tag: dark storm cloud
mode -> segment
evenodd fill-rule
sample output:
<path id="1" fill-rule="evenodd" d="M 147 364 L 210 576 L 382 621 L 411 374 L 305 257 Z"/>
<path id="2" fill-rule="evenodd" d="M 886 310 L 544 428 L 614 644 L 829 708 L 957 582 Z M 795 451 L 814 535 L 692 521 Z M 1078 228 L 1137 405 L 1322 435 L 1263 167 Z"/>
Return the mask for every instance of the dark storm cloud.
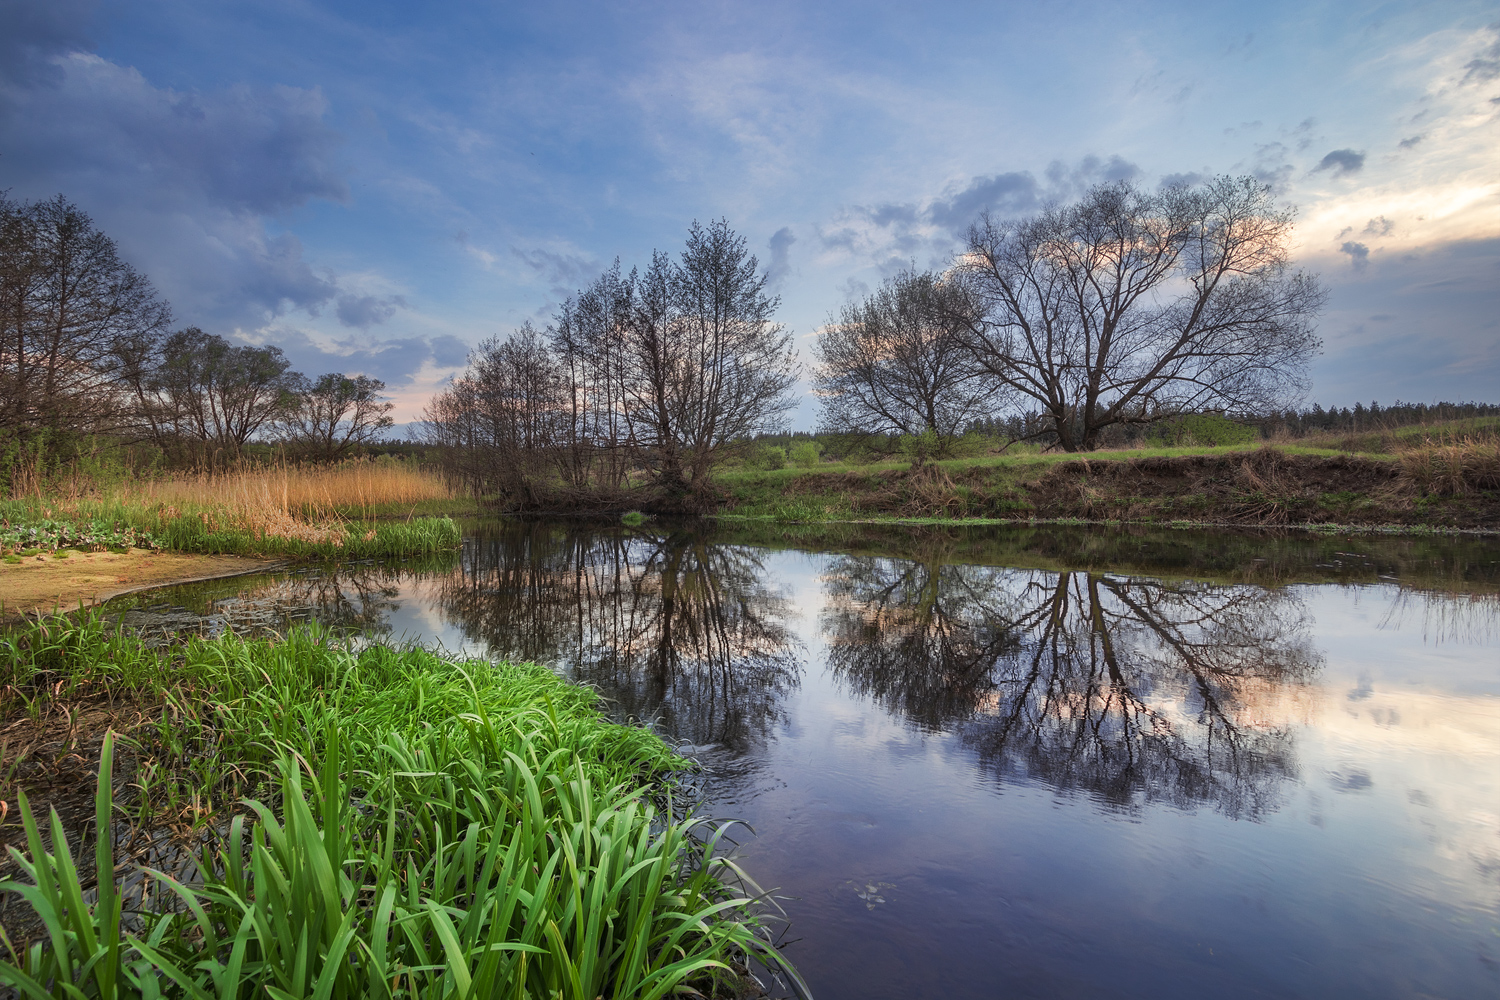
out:
<path id="1" fill-rule="evenodd" d="M 1370 253 L 1369 249 L 1365 244 L 1351 241 L 1342 243 L 1340 252 L 1349 256 L 1354 270 L 1361 271 L 1367 266 Z"/>
<path id="2" fill-rule="evenodd" d="M 206 93 L 155 87 L 137 71 L 80 50 L 85 41 L 72 25 L 86 23 L 86 7 L 70 0 L 61 4 L 21 4 L 23 26 L 22 39 L 10 31 L 13 4 L 7 4 L 0 34 L 0 99 L 0 185 L 19 198 L 44 198 L 60 193 L 90 213 L 130 262 L 150 275 L 183 321 L 214 327 L 255 326 L 292 307 L 315 312 L 337 295 L 337 276 L 311 267 L 295 234 L 268 231 L 268 220 L 315 199 L 346 202 L 350 193 L 337 154 L 341 139 L 326 123 L 327 103 L 318 89 L 234 87 Z M 26 68 L 25 59 L 42 60 L 46 73 Z"/>
<path id="3" fill-rule="evenodd" d="M 928 207 L 927 215 L 932 223 L 956 234 L 961 233 L 983 213 L 988 213 L 1001 217 L 1010 217 L 1032 213 L 1040 206 L 1041 196 L 1038 183 L 1030 173 L 1013 172 L 987 177 L 976 177 L 964 188 L 935 201 Z"/>
<path id="4" fill-rule="evenodd" d="M 782 227 L 773 234 L 769 241 L 770 260 L 766 270 L 768 281 L 773 285 L 779 284 L 790 272 L 790 251 L 797 238 L 790 227 Z"/>
<path id="5" fill-rule="evenodd" d="M 1335 176 L 1341 176 L 1358 172 L 1362 169 L 1366 158 L 1366 153 L 1346 148 L 1328 152 L 1314 169 L 1313 173 L 1328 170 L 1333 171 Z"/>
<path id="6" fill-rule="evenodd" d="M 917 258 L 927 256 L 926 266 L 943 267 L 971 225 L 986 214 L 1000 220 L 1035 215 L 1046 203 L 1072 201 L 1096 184 L 1139 180 L 1141 168 L 1117 155 L 1106 158 L 1090 156 L 1071 166 L 1057 161 L 1048 166 L 1043 182 L 1029 172 L 1013 172 L 975 177 L 924 204 L 894 202 L 846 207 L 836 221 L 820 229 L 819 236 L 824 247 L 874 257 L 877 266 L 888 273 L 923 262 Z"/>
<path id="7" fill-rule="evenodd" d="M 581 288 L 599 274 L 602 269 L 597 262 L 580 255 L 559 253 L 539 248 L 527 250 L 512 246 L 512 252 L 547 283 L 552 294 L 560 299 L 565 298 Z"/>
<path id="8" fill-rule="evenodd" d="M 391 318 L 398 309 L 406 308 L 407 304 L 403 296 L 384 298 L 368 295 L 361 296 L 343 295 L 338 300 L 336 314 L 342 325 L 363 329 L 383 323 Z"/>
<path id="9" fill-rule="evenodd" d="M 1324 270 L 1331 296 L 1318 328 L 1326 346 L 1313 371 L 1319 401 L 1344 405 L 1359 399 L 1385 399 L 1398 390 L 1406 400 L 1493 399 L 1500 377 L 1500 299 L 1500 238 L 1451 242 L 1403 254 L 1368 254 L 1364 268 Z"/>
<path id="10" fill-rule="evenodd" d="M 0 0 L 0 81 L 24 86 L 55 85 L 63 79 L 62 71 L 51 62 L 55 55 L 88 48 L 90 43 L 84 27 L 91 21 L 96 4 L 91 0 Z"/>
<path id="11" fill-rule="evenodd" d="M 1086 157 L 1076 165 L 1070 166 L 1056 160 L 1048 166 L 1046 173 L 1049 184 L 1048 198 L 1055 200 L 1070 200 L 1079 196 L 1095 185 L 1137 180 L 1142 172 L 1138 166 L 1117 155 L 1112 155 L 1107 159 L 1091 156 Z"/>

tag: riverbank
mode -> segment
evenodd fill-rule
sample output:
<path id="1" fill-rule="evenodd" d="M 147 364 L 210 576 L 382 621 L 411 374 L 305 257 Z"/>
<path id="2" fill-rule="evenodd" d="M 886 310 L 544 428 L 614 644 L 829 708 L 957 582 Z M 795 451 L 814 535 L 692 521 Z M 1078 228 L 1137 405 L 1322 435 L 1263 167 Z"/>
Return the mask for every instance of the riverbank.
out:
<path id="1" fill-rule="evenodd" d="M 18 882 L 42 887 L 23 901 L 10 885 L 1 918 L 20 953 L 0 958 L 0 982 L 20 989 L 54 980 L 108 996 L 114 984 L 184 995 L 286 992 L 290 995 L 388 996 L 393 981 L 415 996 L 456 986 L 465 995 L 661 996 L 687 986 L 709 996 L 734 994 L 747 955 L 777 961 L 757 929 L 758 909 L 735 870 L 717 855 L 720 832 L 657 803 L 685 762 L 650 731 L 605 720 L 596 694 L 533 665 L 448 660 L 420 648 L 346 648 L 318 630 L 293 632 L 285 641 L 243 640 L 229 634 L 160 649 L 92 615 L 83 620 L 53 619 L 0 635 L 0 684 L 7 722 L 1 732 L 0 841 L 23 851 Z M 43 860 L 47 828 L 53 841 L 69 835 L 76 865 Z M 115 868 L 93 906 L 82 904 L 89 871 Z M 48 921 L 67 930 L 30 952 L 20 945 Z M 175 884 L 139 874 L 146 857 L 180 878 Z M 83 852 L 77 840 L 88 829 L 112 833 Z M 195 908 L 196 920 L 174 915 L 180 899 Z"/>
<path id="2" fill-rule="evenodd" d="M 236 556 L 165 552 L 133 548 L 126 551 L 85 552 L 62 550 L 34 553 L 12 560 L 0 560 L 0 625 L 21 617 L 90 607 L 114 597 L 145 588 L 220 578 L 261 571 L 277 565 L 277 560 Z"/>
<path id="3" fill-rule="evenodd" d="M 1482 530 L 1500 530 L 1500 461 L 1493 448 L 1448 448 L 1400 457 L 1306 452 L 1274 447 L 1179 450 L 1160 454 L 1096 453 L 1086 456 L 1034 456 L 936 462 L 923 467 L 817 470 L 734 471 L 719 479 L 724 494 L 719 513 L 743 517 L 802 522 L 862 520 L 1062 520 L 1156 524 L 1223 523 L 1256 526 L 1338 525 L 1356 528 L 1387 527 Z"/>

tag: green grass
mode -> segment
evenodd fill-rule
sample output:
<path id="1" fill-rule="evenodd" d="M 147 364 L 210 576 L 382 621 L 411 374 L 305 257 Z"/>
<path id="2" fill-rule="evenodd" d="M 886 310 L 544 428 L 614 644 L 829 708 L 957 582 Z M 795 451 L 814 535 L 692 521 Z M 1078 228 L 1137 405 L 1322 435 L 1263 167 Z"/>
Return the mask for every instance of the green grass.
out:
<path id="1" fill-rule="evenodd" d="M 39 914 L 46 934 L 29 945 L 5 941 L 0 980 L 33 1000 L 54 996 L 371 997 L 661 997 L 687 986 L 712 993 L 714 977 L 749 952 L 777 965 L 777 956 L 757 933 L 758 893 L 718 849 L 724 831 L 655 804 L 665 774 L 684 763 L 652 733 L 604 720 L 594 694 L 535 666 L 450 661 L 422 649 L 342 649 L 318 631 L 296 632 L 281 644 L 224 637 L 159 651 L 93 617 L 76 623 L 55 619 L 6 636 L 0 655 L 17 688 L 56 698 L 151 690 L 170 706 L 156 726 L 140 731 L 135 801 L 114 802 L 109 777 L 114 744 L 106 739 L 96 800 L 97 830 L 126 814 L 143 824 L 187 791 L 219 804 L 199 832 L 217 831 L 187 880 L 148 870 L 150 904 L 133 927 L 122 922 L 122 891 L 106 879 L 90 904 L 60 820 L 52 814 L 47 843 L 28 806 L 21 808 L 28 850 L 13 853 L 25 879 L 1 884 Z M 107 838 L 95 837 L 96 870 L 116 870 Z M 243 791 L 260 795 L 230 820 L 226 804 Z"/>

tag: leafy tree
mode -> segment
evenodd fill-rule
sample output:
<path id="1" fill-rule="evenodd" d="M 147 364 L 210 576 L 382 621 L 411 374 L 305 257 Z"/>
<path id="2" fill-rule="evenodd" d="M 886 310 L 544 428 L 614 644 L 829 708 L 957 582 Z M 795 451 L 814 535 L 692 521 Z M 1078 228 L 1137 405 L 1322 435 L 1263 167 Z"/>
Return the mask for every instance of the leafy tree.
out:
<path id="1" fill-rule="evenodd" d="M 1062 447 L 1069 451 L 1093 449 L 1103 428 L 1212 409 L 1242 414 L 1263 412 L 1306 390 L 1305 368 L 1319 346 L 1312 323 L 1326 296 L 1315 277 L 1290 269 L 1292 212 L 1275 206 L 1267 187 L 1252 178 L 1222 178 L 1198 187 L 1179 186 L 1151 194 L 1125 182 L 1093 188 L 1076 204 L 1050 208 L 1030 220 L 1002 221 L 984 217 L 969 230 L 967 249 L 956 270 L 969 298 L 953 315 L 962 321 L 973 358 L 1009 392 L 1013 408 L 1040 407 Z"/>
<path id="2" fill-rule="evenodd" d="M 257 432 L 298 405 L 297 391 L 302 385 L 301 377 L 288 371 L 289 364 L 278 347 L 234 346 L 223 338 L 192 327 L 170 335 L 161 346 L 161 361 L 140 378 L 140 408 L 156 440 L 166 448 L 189 441 L 201 457 L 214 461 L 231 460 L 240 455 L 246 442 Z"/>

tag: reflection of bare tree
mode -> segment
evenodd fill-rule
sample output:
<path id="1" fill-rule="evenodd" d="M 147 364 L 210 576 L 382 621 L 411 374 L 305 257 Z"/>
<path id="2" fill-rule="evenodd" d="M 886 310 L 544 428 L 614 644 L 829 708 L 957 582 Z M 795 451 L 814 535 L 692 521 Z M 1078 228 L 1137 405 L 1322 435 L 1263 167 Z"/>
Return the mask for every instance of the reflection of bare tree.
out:
<path id="1" fill-rule="evenodd" d="M 995 691 L 995 664 L 1015 649 L 1019 640 L 1013 626 L 1020 612 L 1002 587 L 1006 571 L 997 568 L 923 563 L 883 558 L 835 557 L 824 577 L 829 603 L 820 621 L 829 642 L 828 664 L 831 671 L 897 713 L 921 725 L 936 728 L 967 716 Z"/>
<path id="2" fill-rule="evenodd" d="M 560 663 L 574 678 L 597 685 L 634 717 L 660 719 L 667 732 L 694 743 L 721 743 L 739 751 L 780 717 L 780 697 L 799 680 L 800 664 L 785 619 L 791 614 L 787 600 L 766 588 L 765 570 L 755 549 L 712 544 L 701 534 L 684 530 L 659 536 L 564 530 L 537 524 L 508 524 L 470 541 L 461 572 L 440 579 L 437 597 L 446 614 L 461 624 L 468 638 L 486 642 L 493 655 Z"/>
<path id="3" fill-rule="evenodd" d="M 1423 637 L 1435 643 L 1479 646 L 1492 644 L 1500 634 L 1500 594 L 1485 592 L 1472 593 L 1395 588 L 1390 604 L 1377 627 L 1396 631 L 1419 623 Z"/>
<path id="4" fill-rule="evenodd" d="M 400 571 L 394 568 L 374 566 L 336 567 L 280 578 L 241 591 L 236 597 L 213 602 L 210 613 L 236 633 L 252 634 L 268 630 L 283 633 L 292 626 L 315 620 L 340 634 L 382 636 L 390 632 L 389 614 L 398 607 Z"/>
<path id="5" fill-rule="evenodd" d="M 1232 816 L 1256 816 L 1273 807 L 1281 780 L 1296 774 L 1291 735 L 1277 698 L 1311 679 L 1322 663 L 1308 642 L 1308 618 L 1292 592 L 1251 587 L 1222 587 L 1091 574 L 1010 571 L 844 557 L 834 563 L 827 584 L 835 604 L 822 623 L 831 644 L 830 664 L 846 682 L 923 725 L 953 724 L 999 772 L 1024 772 L 1056 787 L 1082 789 L 1124 806 L 1144 797 L 1187 805 L 1208 801 Z"/>

